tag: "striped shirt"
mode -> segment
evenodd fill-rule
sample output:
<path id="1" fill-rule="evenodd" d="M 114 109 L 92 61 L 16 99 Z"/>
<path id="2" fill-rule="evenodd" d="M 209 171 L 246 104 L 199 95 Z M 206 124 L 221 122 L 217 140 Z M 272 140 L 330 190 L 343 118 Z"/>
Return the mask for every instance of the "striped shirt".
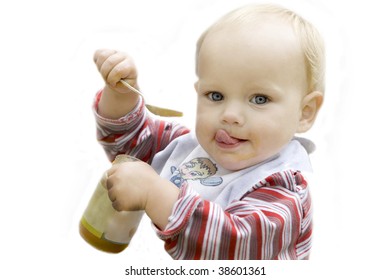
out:
<path id="1" fill-rule="evenodd" d="M 311 199 L 306 180 L 298 168 L 285 168 L 275 171 L 281 166 L 272 161 L 267 166 L 278 166 L 271 168 L 270 175 L 260 170 L 267 165 L 254 169 L 252 173 L 259 172 L 259 180 L 252 184 L 240 186 L 238 193 L 236 189 L 227 191 L 236 194 L 225 206 L 205 198 L 186 180 L 180 181 L 180 192 L 170 217 L 168 225 L 162 230 L 155 227 L 158 237 L 165 241 L 165 250 L 175 259 L 299 259 L 308 259 L 311 247 L 312 221 Z M 113 160 L 117 154 L 129 154 L 151 164 L 158 172 L 162 170 L 167 158 L 173 155 L 183 139 L 190 138 L 188 129 L 176 123 L 168 122 L 150 117 L 146 112 L 143 101 L 141 98 L 135 109 L 125 116 L 117 120 L 104 119 L 97 112 L 97 106 L 101 95 L 101 91 L 96 97 L 94 104 L 95 115 L 97 122 L 97 139 L 103 147 L 109 159 Z M 293 163 L 282 166 L 295 166 Z"/>

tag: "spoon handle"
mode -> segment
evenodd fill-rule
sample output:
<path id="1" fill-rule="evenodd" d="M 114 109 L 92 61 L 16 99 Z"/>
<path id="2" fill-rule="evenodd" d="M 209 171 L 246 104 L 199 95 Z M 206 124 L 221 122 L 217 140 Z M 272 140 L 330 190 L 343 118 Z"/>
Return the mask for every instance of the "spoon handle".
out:
<path id="1" fill-rule="evenodd" d="M 157 115 L 165 117 L 179 117 L 183 116 L 183 113 L 179 111 L 169 109 L 156 106 L 152 105 L 146 104 L 147 109 L 154 114 Z M 142 93 L 138 90 L 132 86 L 126 81 L 122 79 L 121 78 L 120 82 L 129 89 L 135 93 L 136 93 L 142 97 L 144 99 L 145 99 Z"/>

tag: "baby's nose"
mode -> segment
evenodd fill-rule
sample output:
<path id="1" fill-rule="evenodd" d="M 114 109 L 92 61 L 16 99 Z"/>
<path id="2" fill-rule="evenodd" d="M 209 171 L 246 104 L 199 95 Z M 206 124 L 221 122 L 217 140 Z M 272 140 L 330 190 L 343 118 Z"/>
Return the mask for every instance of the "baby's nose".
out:
<path id="1" fill-rule="evenodd" d="M 225 107 L 222 113 L 221 118 L 221 122 L 225 124 L 231 125 L 242 126 L 244 122 L 244 113 L 242 109 L 239 105 L 233 103 Z"/>

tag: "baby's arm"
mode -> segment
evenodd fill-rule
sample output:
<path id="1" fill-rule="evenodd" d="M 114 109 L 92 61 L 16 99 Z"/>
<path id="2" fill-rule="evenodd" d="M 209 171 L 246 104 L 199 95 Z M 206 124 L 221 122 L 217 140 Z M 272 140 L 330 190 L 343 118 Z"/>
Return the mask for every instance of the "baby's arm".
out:
<path id="1" fill-rule="evenodd" d="M 136 105 L 139 98 L 138 94 L 132 92 L 120 83 L 120 79 L 124 79 L 134 87 L 138 89 L 137 80 L 137 71 L 134 62 L 129 56 L 122 52 L 118 52 L 114 50 L 101 49 L 96 51 L 94 55 L 94 60 L 97 67 L 105 82 L 105 84 L 98 107 L 98 113 L 103 117 L 110 119 L 117 119 L 124 116 L 132 110 Z"/>
<path id="2" fill-rule="evenodd" d="M 187 128 L 176 123 L 171 123 L 149 117 L 146 112 L 144 102 L 139 96 L 123 86 L 120 80 L 124 79 L 137 89 L 137 72 L 132 59 L 123 53 L 110 50 L 97 50 L 94 56 L 94 61 L 106 84 L 104 88 L 96 97 L 94 107 L 97 124 L 97 135 L 110 160 L 114 159 L 117 154 L 129 154 L 145 162 L 129 162 L 113 166 L 108 172 L 107 187 L 109 191 L 109 198 L 113 201 L 113 206 L 117 211 L 128 210 L 144 210 L 154 223 L 161 228 L 165 227 L 168 222 L 168 218 L 177 199 L 179 189 L 169 181 L 161 178 L 146 162 L 151 162 L 155 154 L 166 147 L 173 139 L 189 132 Z"/>
<path id="3" fill-rule="evenodd" d="M 103 90 L 97 94 L 93 107 L 97 123 L 97 139 L 104 149 L 110 161 L 114 160 L 115 156 L 119 154 L 129 154 L 151 164 L 151 162 L 155 154 L 162 150 L 174 139 L 189 132 L 187 128 L 176 123 L 152 118 L 147 112 L 145 108 L 143 99 L 131 91 L 120 83 L 120 79 L 126 79 L 133 87 L 138 88 L 137 83 L 137 72 L 134 64 L 131 58 L 122 52 L 117 52 L 113 50 L 99 50 L 95 52 L 94 59 L 97 66 L 106 84 Z"/>
<path id="4" fill-rule="evenodd" d="M 108 196 L 112 202 L 113 208 L 119 211 L 133 211 L 144 210 L 154 224 L 163 230 L 168 223 L 168 219 L 171 214 L 173 206 L 178 199 L 179 190 L 174 184 L 158 175 L 151 166 L 141 161 L 133 161 L 115 165 L 107 172 L 108 177 L 107 182 Z"/>
<path id="5" fill-rule="evenodd" d="M 287 171 L 267 178 L 255 186 L 251 192 L 244 196 L 241 200 L 232 202 L 226 209 L 215 203 L 203 199 L 188 186 L 183 186 L 180 191 L 178 199 L 174 206 L 172 215 L 167 226 L 163 231 L 157 230 L 158 235 L 166 242 L 165 247 L 168 253 L 175 259 L 307 259 L 309 254 L 311 243 L 311 214 L 310 197 L 306 187 L 306 182 L 301 179 L 301 174 Z M 302 180 L 296 190 L 290 190 L 291 183 L 295 180 Z"/>

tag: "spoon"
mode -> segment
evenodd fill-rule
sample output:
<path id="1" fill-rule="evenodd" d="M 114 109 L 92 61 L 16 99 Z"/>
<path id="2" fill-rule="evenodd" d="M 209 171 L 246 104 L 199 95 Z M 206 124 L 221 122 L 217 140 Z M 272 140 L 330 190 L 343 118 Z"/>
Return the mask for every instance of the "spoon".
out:
<path id="1" fill-rule="evenodd" d="M 183 116 L 183 113 L 179 111 L 174 110 L 160 107 L 148 104 L 145 105 L 148 110 L 154 114 L 157 115 L 165 117 L 179 117 Z M 138 90 L 132 86 L 126 81 L 122 79 L 121 78 L 120 82 L 129 89 L 133 92 L 138 94 L 139 95 L 144 99 L 145 99 L 143 94 Z"/>

